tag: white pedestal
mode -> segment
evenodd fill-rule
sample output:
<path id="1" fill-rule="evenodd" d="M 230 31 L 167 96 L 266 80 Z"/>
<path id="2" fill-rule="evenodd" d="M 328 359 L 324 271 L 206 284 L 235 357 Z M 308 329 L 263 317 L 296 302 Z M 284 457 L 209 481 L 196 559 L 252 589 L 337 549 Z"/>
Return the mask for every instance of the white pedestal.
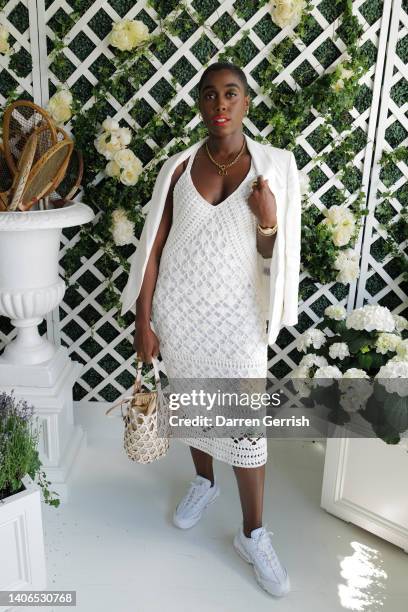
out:
<path id="1" fill-rule="evenodd" d="M 43 590 L 47 587 L 44 545 L 42 522 L 40 488 L 27 476 L 22 479 L 26 489 L 9 497 L 0 504 L 0 591 L 33 590 Z M 13 607 L 0 605 L 0 611 L 16 609 Z"/>
<path id="2" fill-rule="evenodd" d="M 9 392 L 13 389 L 17 399 L 24 399 L 35 407 L 35 414 L 39 417 L 40 435 L 40 441 L 39 452 L 45 473 L 52 484 L 51 489 L 59 493 L 61 501 L 66 501 L 68 497 L 68 481 L 76 457 L 81 447 L 85 442 L 85 436 L 82 428 L 74 424 L 72 390 L 74 384 L 79 375 L 82 365 L 69 359 L 66 347 L 59 347 L 54 356 L 50 361 L 35 365 L 13 365 L 5 362 L 0 357 L 0 389 Z"/>
<path id="3" fill-rule="evenodd" d="M 407 485 L 408 463 L 408 453 L 405 445 L 387 445 L 382 440 L 374 438 L 332 438 L 327 441 L 321 503 L 322 507 L 335 516 L 359 526 L 400 547 L 408 553 L 408 489 Z"/>

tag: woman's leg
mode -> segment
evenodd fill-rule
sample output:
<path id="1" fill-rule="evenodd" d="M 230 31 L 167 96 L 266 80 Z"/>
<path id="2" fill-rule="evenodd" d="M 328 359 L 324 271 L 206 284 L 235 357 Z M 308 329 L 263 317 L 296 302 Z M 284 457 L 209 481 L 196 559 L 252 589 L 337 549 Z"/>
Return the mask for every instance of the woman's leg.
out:
<path id="1" fill-rule="evenodd" d="M 251 531 L 262 526 L 263 498 L 264 494 L 265 464 L 255 468 L 233 467 L 238 485 L 242 511 L 243 517 L 243 530 L 246 537 L 250 537 Z"/>
<path id="2" fill-rule="evenodd" d="M 196 470 L 197 474 L 211 481 L 212 485 L 214 484 L 213 461 L 213 457 L 201 450 L 191 447 L 190 446 L 190 450 Z"/>

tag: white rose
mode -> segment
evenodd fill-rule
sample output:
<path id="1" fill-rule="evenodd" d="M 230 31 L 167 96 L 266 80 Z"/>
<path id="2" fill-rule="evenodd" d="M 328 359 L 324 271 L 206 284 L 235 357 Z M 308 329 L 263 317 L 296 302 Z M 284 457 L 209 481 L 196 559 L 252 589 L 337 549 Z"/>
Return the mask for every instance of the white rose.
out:
<path id="1" fill-rule="evenodd" d="M 117 135 L 123 147 L 125 147 L 129 144 L 130 144 L 132 136 L 131 134 L 131 130 L 126 127 L 122 127 L 124 128 L 119 128 L 117 131 Z"/>
<path id="2" fill-rule="evenodd" d="M 147 26 L 142 21 L 138 20 L 133 20 L 128 22 L 128 28 L 130 36 L 134 46 L 136 46 L 149 39 L 149 31 Z"/>
<path id="3" fill-rule="evenodd" d="M 338 342 L 334 342 L 329 348 L 329 354 L 332 359 L 338 359 L 342 360 L 346 357 L 351 355 L 350 354 L 349 349 L 346 343 Z"/>
<path id="4" fill-rule="evenodd" d="M 339 252 L 334 263 L 334 269 L 339 271 L 337 275 L 336 280 L 345 284 L 350 283 L 358 277 L 360 272 L 359 267 L 359 257 L 357 253 L 352 249 L 345 249 L 340 251 Z"/>
<path id="5" fill-rule="evenodd" d="M 302 0 L 273 0 L 273 5 L 271 15 L 273 22 L 281 28 L 288 26 L 294 26 L 300 19 L 302 12 L 306 5 L 306 3 Z"/>
<path id="6" fill-rule="evenodd" d="M 142 42 L 148 39 L 149 33 L 147 26 L 142 22 L 137 20 L 133 21 L 124 19 L 114 24 L 111 32 L 108 37 L 108 44 L 109 44 L 123 51 L 129 51 L 131 50 Z"/>
<path id="7" fill-rule="evenodd" d="M 108 36 L 107 40 L 108 44 L 122 51 L 130 51 L 133 47 L 133 43 L 132 38 L 126 24 L 126 19 L 121 21 L 113 24 L 112 30 Z"/>
<path id="8" fill-rule="evenodd" d="M 102 126 L 103 130 L 108 132 L 115 131 L 119 130 L 120 128 L 119 123 L 115 120 L 109 116 L 103 121 Z"/>
<path id="9" fill-rule="evenodd" d="M 6 54 L 10 52 L 10 46 L 8 41 L 9 33 L 5 26 L 1 25 L 0 26 L 0 53 L 2 54 Z"/>
<path id="10" fill-rule="evenodd" d="M 121 173 L 120 179 L 123 184 L 127 186 L 131 186 L 136 184 L 140 175 L 142 171 L 142 166 L 139 159 L 136 157 L 137 162 L 135 162 L 124 168 Z"/>
<path id="11" fill-rule="evenodd" d="M 342 79 L 338 79 L 337 81 L 331 84 L 331 88 L 337 93 L 343 89 L 344 89 L 344 82 Z"/>
<path id="12" fill-rule="evenodd" d="M 105 172 L 108 176 L 113 177 L 119 177 L 120 175 L 121 169 L 119 165 L 114 161 L 110 160 L 107 164 L 105 168 Z"/>
<path id="13" fill-rule="evenodd" d="M 340 79 L 344 80 L 342 81 L 350 79 L 355 73 L 353 70 L 344 68 L 344 65 L 340 64 Z"/>
<path id="14" fill-rule="evenodd" d="M 390 332 L 394 331 L 395 323 L 391 313 L 388 308 L 375 304 L 369 304 L 354 310 L 346 317 L 346 325 L 347 329 L 353 329 L 371 331 L 377 331 Z"/>
<path id="15" fill-rule="evenodd" d="M 340 305 L 331 305 L 325 308 L 324 314 L 328 317 L 335 320 L 339 321 L 345 319 L 347 315 L 346 311 L 344 307 Z"/>
<path id="16" fill-rule="evenodd" d="M 58 123 L 64 123 L 69 120 L 72 116 L 72 112 L 71 107 L 73 99 L 72 95 L 70 91 L 66 89 L 62 89 L 54 94 L 48 102 L 47 109 L 50 114 L 54 120 Z"/>
<path id="17" fill-rule="evenodd" d="M 130 165 L 134 164 L 137 159 L 134 153 L 129 149 L 122 149 L 115 153 L 113 159 L 121 168 L 125 168 L 130 166 Z"/>
<path id="18" fill-rule="evenodd" d="M 401 341 L 401 339 L 398 335 L 391 333 L 383 333 L 385 332 L 379 334 L 375 344 L 377 353 L 385 354 L 390 351 L 395 352 L 397 348 Z"/>
<path id="19" fill-rule="evenodd" d="M 113 133 L 104 132 L 95 139 L 94 144 L 98 152 L 103 155 L 106 159 L 111 160 L 115 153 L 121 149 L 121 143 L 118 137 Z"/>
<path id="20" fill-rule="evenodd" d="M 116 245 L 121 246 L 131 243 L 134 236 L 134 224 L 127 217 L 126 212 L 123 208 L 119 208 L 112 213 L 112 227 L 111 229 L 114 241 Z"/>

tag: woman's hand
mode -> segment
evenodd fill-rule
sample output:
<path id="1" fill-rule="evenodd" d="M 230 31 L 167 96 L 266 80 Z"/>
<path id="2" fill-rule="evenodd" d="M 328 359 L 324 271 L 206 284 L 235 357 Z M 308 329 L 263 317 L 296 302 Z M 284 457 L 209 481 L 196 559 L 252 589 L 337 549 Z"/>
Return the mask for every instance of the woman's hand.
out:
<path id="1" fill-rule="evenodd" d="M 273 227 L 277 222 L 277 217 L 276 202 L 274 194 L 271 191 L 268 184 L 268 179 L 263 179 L 262 175 L 259 175 L 252 187 L 252 191 L 248 199 L 248 203 L 252 212 L 255 214 L 261 227 Z"/>
<path id="2" fill-rule="evenodd" d="M 149 323 L 141 323 L 135 322 L 135 332 L 133 346 L 138 358 L 139 359 L 146 363 L 151 363 L 153 357 L 157 357 L 159 353 L 159 342 L 158 338 L 151 328 Z"/>

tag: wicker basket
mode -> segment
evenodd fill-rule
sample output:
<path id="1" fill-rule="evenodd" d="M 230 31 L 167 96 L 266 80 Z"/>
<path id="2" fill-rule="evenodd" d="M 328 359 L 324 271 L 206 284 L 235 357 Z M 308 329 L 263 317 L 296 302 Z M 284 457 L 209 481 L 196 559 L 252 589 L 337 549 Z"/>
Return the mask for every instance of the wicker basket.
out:
<path id="1" fill-rule="evenodd" d="M 143 362 L 137 361 L 137 373 L 132 396 L 123 398 L 106 411 L 107 416 L 116 408 L 120 406 L 122 418 L 124 422 L 124 448 L 129 458 L 139 463 L 146 464 L 165 456 L 169 447 L 168 428 L 168 406 L 162 390 L 157 359 L 153 359 L 156 389 L 155 391 L 142 391 L 141 386 L 141 373 Z M 162 435 L 166 437 L 159 437 L 158 432 Z"/>

